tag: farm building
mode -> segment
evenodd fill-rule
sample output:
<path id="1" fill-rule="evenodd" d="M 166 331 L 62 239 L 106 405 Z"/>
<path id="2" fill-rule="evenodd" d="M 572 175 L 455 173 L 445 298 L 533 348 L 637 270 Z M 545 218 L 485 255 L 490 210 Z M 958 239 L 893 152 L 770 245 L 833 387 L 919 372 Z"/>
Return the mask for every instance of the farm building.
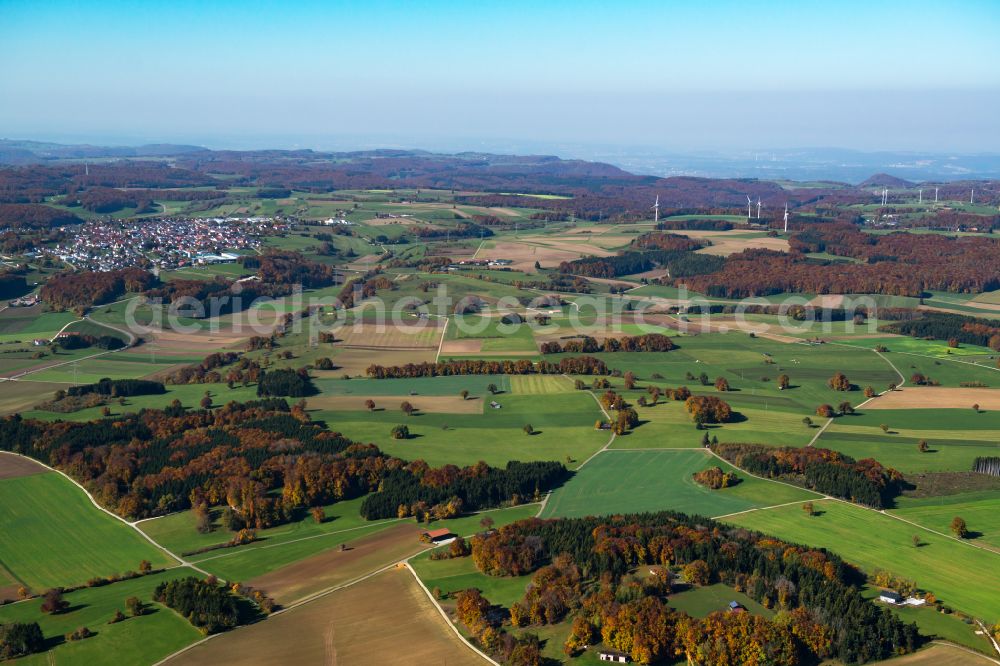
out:
<path id="1" fill-rule="evenodd" d="M 893 591 L 889 590 L 885 590 L 880 593 L 879 600 L 885 603 L 899 604 L 903 601 L 903 597 L 897 593 Z"/>
<path id="2" fill-rule="evenodd" d="M 629 663 L 632 661 L 630 656 L 627 654 L 615 651 L 603 650 L 599 652 L 599 657 L 601 661 L 605 661 L 619 663 Z"/>
<path id="3" fill-rule="evenodd" d="M 455 538 L 456 535 L 446 528 L 439 529 L 424 531 L 421 535 L 421 540 L 435 544 L 441 544 L 450 541 Z"/>

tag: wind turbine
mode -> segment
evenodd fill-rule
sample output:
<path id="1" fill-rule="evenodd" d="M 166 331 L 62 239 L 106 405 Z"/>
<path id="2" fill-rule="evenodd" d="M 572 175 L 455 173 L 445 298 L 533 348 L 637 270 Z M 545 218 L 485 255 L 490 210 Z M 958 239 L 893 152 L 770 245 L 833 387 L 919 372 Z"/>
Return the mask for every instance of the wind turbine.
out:
<path id="1" fill-rule="evenodd" d="M 935 203 L 938 203 L 938 187 L 935 187 L 935 200 L 934 198 Z"/>
<path id="2" fill-rule="evenodd" d="M 784 233 L 788 233 L 788 221 L 789 219 L 787 201 L 784 210 L 784 217 L 783 215 L 784 223 Z"/>
<path id="3" fill-rule="evenodd" d="M 761 205 L 761 200 L 758 196 L 757 207 L 757 220 L 760 220 Z"/>
<path id="4" fill-rule="evenodd" d="M 752 206 L 751 198 L 748 194 L 746 197 L 747 198 L 748 206 L 748 215 L 747 219 L 749 224 L 751 218 L 751 204 Z"/>
<path id="5" fill-rule="evenodd" d="M 659 199 L 657 193 L 655 200 L 654 207 L 653 205 L 654 213 L 654 221 L 658 224 L 659 214 Z"/>
<path id="6" fill-rule="evenodd" d="M 973 188 L 970 193 L 970 205 L 973 204 L 974 200 L 974 188 Z"/>
<path id="7" fill-rule="evenodd" d="M 922 190 L 921 188 L 918 192 L 918 204 L 922 204 Z"/>

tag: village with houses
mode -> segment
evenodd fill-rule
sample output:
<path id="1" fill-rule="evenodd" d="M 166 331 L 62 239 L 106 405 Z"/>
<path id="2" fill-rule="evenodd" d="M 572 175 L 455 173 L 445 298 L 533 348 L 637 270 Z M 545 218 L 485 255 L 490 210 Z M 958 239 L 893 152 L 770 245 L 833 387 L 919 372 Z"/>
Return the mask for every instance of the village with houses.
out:
<path id="1" fill-rule="evenodd" d="M 280 232 L 287 228 L 287 222 L 269 217 L 229 217 L 225 218 L 167 218 L 136 220 L 94 220 L 75 227 L 62 228 L 68 239 L 52 247 L 36 251 L 36 255 L 50 255 L 78 269 L 108 271 L 144 264 L 165 271 L 189 266 L 235 262 L 240 255 L 233 251 L 256 251 L 262 247 L 262 237 Z"/>

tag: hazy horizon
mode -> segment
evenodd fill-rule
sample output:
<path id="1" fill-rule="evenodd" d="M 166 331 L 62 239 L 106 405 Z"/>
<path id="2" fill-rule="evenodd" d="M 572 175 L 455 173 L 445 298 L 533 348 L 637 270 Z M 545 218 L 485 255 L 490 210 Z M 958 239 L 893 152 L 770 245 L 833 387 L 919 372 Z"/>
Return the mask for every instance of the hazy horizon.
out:
<path id="1" fill-rule="evenodd" d="M 902 2 L 817 4 L 747 2 L 606 4 L 555 2 L 540 7 L 521 2 L 469 7 L 455 2 L 299 3 L 290 8 L 274 2 L 79 3 L 60 0 L 43 4 L 0 0 L 0 59 L 14 65 L 0 68 L 0 135 L 19 138 L 100 137 L 119 143 L 178 142 L 225 148 L 387 146 L 451 150 L 527 146 L 637 146 L 660 151 L 765 150 L 825 146 L 873 151 L 1000 152 L 1000 71 L 993 65 L 1000 60 L 1000 5 L 988 2 Z"/>

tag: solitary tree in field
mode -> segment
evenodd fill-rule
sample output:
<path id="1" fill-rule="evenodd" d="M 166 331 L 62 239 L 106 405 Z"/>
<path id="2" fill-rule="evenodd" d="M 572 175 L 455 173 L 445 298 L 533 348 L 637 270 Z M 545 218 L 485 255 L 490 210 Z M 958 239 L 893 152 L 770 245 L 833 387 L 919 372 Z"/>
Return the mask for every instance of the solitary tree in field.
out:
<path id="1" fill-rule="evenodd" d="M 777 381 L 778 389 L 783 390 L 788 389 L 790 385 L 790 377 L 786 374 L 782 374 L 778 376 Z"/>
<path id="2" fill-rule="evenodd" d="M 717 391 L 724 392 L 729 391 L 730 387 L 728 381 L 725 377 L 719 376 L 715 381 L 715 387 Z"/>
<path id="3" fill-rule="evenodd" d="M 145 606 L 141 600 L 138 597 L 132 596 L 125 599 L 125 605 L 128 612 L 132 617 L 138 617 L 144 614 L 145 610 Z"/>
<path id="4" fill-rule="evenodd" d="M 921 453 L 925 453 L 929 450 L 929 446 L 926 440 L 922 439 L 918 443 L 918 449 Z"/>
<path id="5" fill-rule="evenodd" d="M 51 588 L 43 596 L 43 602 L 41 606 L 42 613 L 57 614 L 63 611 L 69 606 L 68 602 L 64 600 L 61 588 Z"/>
<path id="6" fill-rule="evenodd" d="M 874 388 L 871 386 L 866 386 L 864 390 L 864 394 L 865 398 L 873 398 L 876 394 Z"/>
<path id="7" fill-rule="evenodd" d="M 897 384 L 895 383 L 889 383 L 887 389 L 891 392 L 896 390 L 897 388 Z"/>
<path id="8" fill-rule="evenodd" d="M 468 399 L 469 394 L 468 390 L 462 389 L 464 390 L 460 391 L 460 396 L 462 397 L 463 401 Z"/>
<path id="9" fill-rule="evenodd" d="M 855 411 L 849 401 L 843 401 L 838 406 L 838 410 L 841 415 L 853 414 Z"/>
<path id="10" fill-rule="evenodd" d="M 376 403 L 372 399 L 368 399 L 365 401 L 365 405 L 366 409 L 370 412 L 374 411 L 376 407 Z"/>
<path id="11" fill-rule="evenodd" d="M 812 502 L 807 502 L 802 505 L 803 512 L 810 516 L 814 516 L 815 512 L 814 506 Z"/>
<path id="12" fill-rule="evenodd" d="M 207 410 L 211 408 L 213 404 L 213 399 L 207 394 L 200 400 L 200 405 L 203 409 Z"/>
<path id="13" fill-rule="evenodd" d="M 832 406 L 828 404 L 823 404 L 818 406 L 816 410 L 816 415 L 825 418 L 832 418 L 835 414 L 834 410 Z"/>
<path id="14" fill-rule="evenodd" d="M 813 423 L 812 419 L 807 416 L 802 419 L 802 423 L 808 428 L 812 427 Z"/>
<path id="15" fill-rule="evenodd" d="M 886 424 L 880 424 L 880 428 L 883 432 L 884 433 L 888 433 L 889 431 L 889 426 Z"/>
<path id="16" fill-rule="evenodd" d="M 415 410 L 414 406 L 408 401 L 403 401 L 401 404 L 401 410 L 408 416 L 412 415 Z"/>
<path id="17" fill-rule="evenodd" d="M 487 389 L 491 395 L 495 395 L 498 391 L 498 386 L 497 388 L 496 384 L 490 383 L 487 388 Z"/>
<path id="18" fill-rule="evenodd" d="M 980 406 L 978 403 L 972 405 L 972 408 L 974 412 L 979 413 L 980 411 Z"/>
<path id="19" fill-rule="evenodd" d="M 919 535 L 913 535 L 912 538 L 912 542 L 914 547 L 919 547 L 921 543 L 921 539 L 920 539 Z"/>
<path id="20" fill-rule="evenodd" d="M 407 425 L 396 425 L 391 431 L 391 435 L 392 439 L 408 439 L 410 435 Z"/>
<path id="21" fill-rule="evenodd" d="M 631 390 L 635 388 L 636 382 L 636 378 L 635 374 L 631 371 L 627 371 L 624 375 L 624 388 L 627 390 Z"/>
<path id="22" fill-rule="evenodd" d="M 962 518 L 956 515 L 951 522 L 950 529 L 958 538 L 966 538 L 968 535 L 968 531 L 966 521 Z"/>
<path id="23" fill-rule="evenodd" d="M 532 425 L 529 423 L 530 424 L 525 424 L 523 427 L 523 431 L 528 435 L 533 435 L 535 431 Z"/>
<path id="24" fill-rule="evenodd" d="M 322 524 L 325 520 L 325 512 L 323 508 L 324 507 L 316 506 L 311 509 L 310 512 L 316 524 Z"/>
<path id="25" fill-rule="evenodd" d="M 139 571 L 143 574 L 147 574 L 151 572 L 152 568 L 151 564 L 148 560 L 142 559 L 139 564 Z"/>
<path id="26" fill-rule="evenodd" d="M 707 374 L 708 373 L 702 372 L 699 376 L 699 381 L 701 385 L 705 386 L 709 385 L 709 378 Z"/>
<path id="27" fill-rule="evenodd" d="M 488 516 L 484 516 L 480 521 L 480 527 L 484 530 L 488 531 L 493 527 L 494 521 L 492 517 Z"/>
<path id="28" fill-rule="evenodd" d="M 828 381 L 828 385 L 833 389 L 839 391 L 847 391 L 851 390 L 851 385 L 849 380 L 843 372 L 838 372 Z"/>

